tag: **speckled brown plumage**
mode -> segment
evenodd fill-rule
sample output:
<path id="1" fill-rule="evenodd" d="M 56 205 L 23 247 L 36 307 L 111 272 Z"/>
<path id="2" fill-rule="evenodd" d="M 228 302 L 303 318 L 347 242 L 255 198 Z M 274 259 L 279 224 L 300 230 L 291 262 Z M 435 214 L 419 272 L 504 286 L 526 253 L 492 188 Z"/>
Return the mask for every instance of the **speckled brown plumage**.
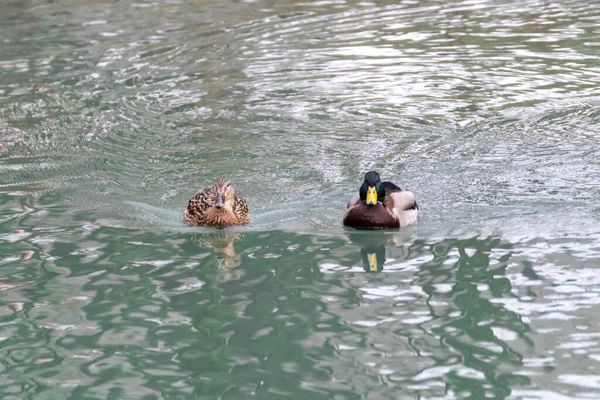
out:
<path id="1" fill-rule="evenodd" d="M 208 226 L 223 227 L 233 225 L 244 225 L 250 223 L 250 217 L 247 203 L 243 198 L 236 196 L 233 187 L 229 178 L 222 177 L 212 186 L 205 187 L 199 190 L 197 194 L 189 200 L 188 206 L 184 213 L 183 219 L 186 224 L 192 226 Z"/>

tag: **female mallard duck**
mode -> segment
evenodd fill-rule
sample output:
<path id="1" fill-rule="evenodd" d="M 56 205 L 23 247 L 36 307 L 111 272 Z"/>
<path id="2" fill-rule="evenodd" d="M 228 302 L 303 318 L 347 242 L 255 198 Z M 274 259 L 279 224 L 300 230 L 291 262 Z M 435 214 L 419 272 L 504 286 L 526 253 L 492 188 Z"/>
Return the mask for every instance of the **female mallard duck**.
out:
<path id="1" fill-rule="evenodd" d="M 359 229 L 373 229 L 396 228 L 404 227 L 417 221 L 418 207 L 414 195 L 409 191 L 404 191 L 396 185 L 390 182 L 381 182 L 379 174 L 373 170 L 365 174 L 364 181 L 359 190 L 348 203 L 346 213 L 343 220 L 343 225 Z"/>
<path id="2" fill-rule="evenodd" d="M 250 223 L 250 217 L 247 204 L 243 198 L 236 196 L 230 178 L 222 177 L 212 186 L 208 186 L 200 189 L 196 195 L 190 199 L 187 209 L 185 210 L 183 219 L 186 224 L 192 226 L 208 226 L 223 227 L 233 225 L 244 225 Z"/>

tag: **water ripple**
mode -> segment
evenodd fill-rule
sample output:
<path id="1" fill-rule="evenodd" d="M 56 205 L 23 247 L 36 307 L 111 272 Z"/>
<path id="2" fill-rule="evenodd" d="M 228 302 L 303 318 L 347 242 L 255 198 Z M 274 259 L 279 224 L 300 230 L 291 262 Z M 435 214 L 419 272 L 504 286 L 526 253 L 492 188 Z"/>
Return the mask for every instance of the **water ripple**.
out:
<path id="1" fill-rule="evenodd" d="M 598 136 L 600 113 L 596 90 L 599 6 L 592 2 L 387 1 L 350 3 L 338 1 L 290 2 L 80 2 L 69 0 L 59 2 L 7 2 L 0 13 L 0 232 L 0 384 L 2 396 L 101 398 L 220 398 L 337 398 L 388 397 L 391 389 L 400 397 L 547 398 L 597 397 L 598 383 L 594 376 L 600 356 L 595 318 L 600 288 L 595 266 L 600 253 L 598 222 Z M 369 168 L 415 192 L 423 213 L 418 225 L 399 232 L 362 233 L 343 230 L 340 220 L 346 203 Z M 232 177 L 237 191 L 249 200 L 253 221 L 251 226 L 222 231 L 184 227 L 180 216 L 186 201 L 198 188 L 225 174 Z"/>

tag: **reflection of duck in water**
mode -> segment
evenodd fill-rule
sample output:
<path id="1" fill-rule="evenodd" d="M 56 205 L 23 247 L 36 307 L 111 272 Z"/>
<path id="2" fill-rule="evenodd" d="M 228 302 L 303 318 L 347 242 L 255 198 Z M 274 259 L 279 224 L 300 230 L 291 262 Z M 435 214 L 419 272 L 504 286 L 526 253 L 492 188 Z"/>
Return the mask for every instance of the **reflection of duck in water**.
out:
<path id="1" fill-rule="evenodd" d="M 235 192 L 230 179 L 222 176 L 213 186 L 208 186 L 199 190 L 196 195 L 189 200 L 188 206 L 184 213 L 184 221 L 187 225 L 194 226 L 208 226 L 223 227 L 233 225 L 244 225 L 250 223 L 250 217 L 246 201 L 242 197 L 235 196 Z"/>
<path id="2" fill-rule="evenodd" d="M 361 254 L 364 268 L 366 272 L 381 272 L 385 263 L 386 259 L 386 250 L 384 245 L 380 244 L 378 247 L 361 248 Z"/>
<path id="3" fill-rule="evenodd" d="M 352 233 L 348 233 L 347 235 L 350 241 L 359 247 L 365 272 L 381 272 L 386 261 L 386 243 L 392 240 L 390 235 L 374 233 L 373 232 L 367 233 L 356 232 Z"/>
<path id="4" fill-rule="evenodd" d="M 220 231 L 221 232 L 211 233 L 199 236 L 197 240 L 200 246 L 205 247 L 209 247 L 214 250 L 217 261 L 217 266 L 225 268 L 229 268 L 233 267 L 237 257 L 235 252 L 234 245 L 235 241 L 243 238 L 242 234 L 234 232 Z"/>
<path id="5" fill-rule="evenodd" d="M 382 182 L 377 172 L 371 171 L 365 174 L 364 181 L 359 190 L 348 203 L 346 213 L 343 220 L 343 225 L 359 229 L 379 229 L 404 227 L 417 221 L 418 207 L 414 196 L 410 191 L 406 191 L 388 181 Z"/>

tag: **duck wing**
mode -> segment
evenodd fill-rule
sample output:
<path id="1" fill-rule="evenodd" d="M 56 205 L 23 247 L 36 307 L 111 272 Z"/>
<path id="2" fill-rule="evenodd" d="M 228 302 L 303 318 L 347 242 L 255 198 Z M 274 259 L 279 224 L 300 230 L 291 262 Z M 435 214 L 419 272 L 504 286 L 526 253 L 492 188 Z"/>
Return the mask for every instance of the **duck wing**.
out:
<path id="1" fill-rule="evenodd" d="M 360 195 L 359 193 L 355 193 L 355 194 L 350 200 L 347 204 L 347 209 L 348 209 L 362 202 L 360 200 Z"/>
<path id="2" fill-rule="evenodd" d="M 394 200 L 394 206 L 396 207 L 400 206 L 402 210 L 418 209 L 418 206 L 413 194 L 409 191 L 405 191 L 395 184 L 385 180 L 382 184 L 386 191 L 386 195 L 390 195 Z M 399 192 L 405 193 L 399 196 Z"/>
<path id="3" fill-rule="evenodd" d="M 250 221 L 249 209 L 246 201 L 243 197 L 234 196 L 233 212 L 237 218 L 240 224 L 248 224 Z"/>
<path id="4" fill-rule="evenodd" d="M 191 214 L 202 214 L 209 208 L 214 204 L 215 195 L 215 191 L 214 187 L 210 186 L 201 188 L 189 201 L 187 211 Z"/>
<path id="5" fill-rule="evenodd" d="M 393 183 L 388 181 L 385 181 L 381 183 L 387 193 L 391 193 L 399 191 L 403 191 L 402 190 L 400 187 Z"/>
<path id="6" fill-rule="evenodd" d="M 403 190 L 390 193 L 389 195 L 392 201 L 391 207 L 391 211 L 399 221 L 401 228 L 416 222 L 418 213 L 418 206 L 415 198 L 412 192 Z"/>

